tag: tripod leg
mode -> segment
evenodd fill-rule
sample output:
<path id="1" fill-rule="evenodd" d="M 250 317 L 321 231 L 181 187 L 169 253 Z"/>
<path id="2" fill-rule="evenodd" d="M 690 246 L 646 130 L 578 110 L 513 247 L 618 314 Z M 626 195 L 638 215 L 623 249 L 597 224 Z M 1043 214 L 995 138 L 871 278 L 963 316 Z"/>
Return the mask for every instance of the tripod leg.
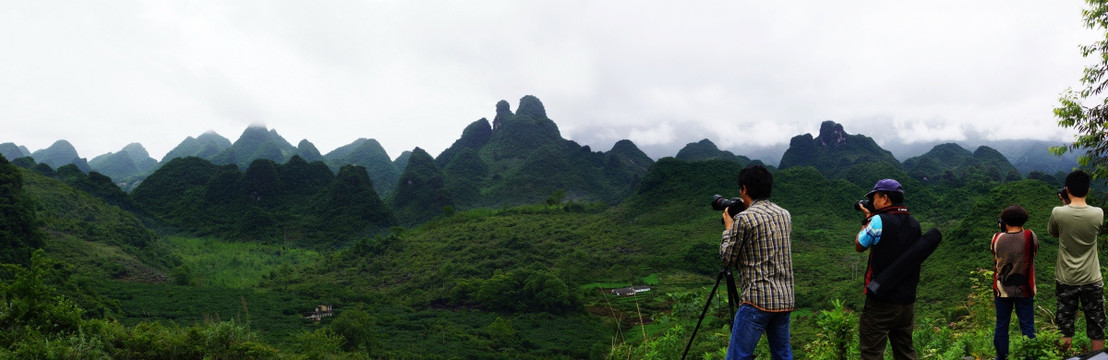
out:
<path id="1" fill-rule="evenodd" d="M 725 273 L 730 277 L 730 272 L 726 269 L 718 273 L 716 283 L 709 294 L 701 314 L 696 325 L 684 352 L 681 358 L 683 360 L 686 358 L 700 326 L 708 310 L 714 296 Z M 734 316 L 734 311 L 732 308 L 732 321 Z"/>
<path id="2" fill-rule="evenodd" d="M 730 315 L 733 320 L 736 313 L 740 299 L 736 286 L 735 280 L 733 274 L 730 269 L 726 269 L 727 288 L 728 294 L 728 300 L 730 311 Z"/>

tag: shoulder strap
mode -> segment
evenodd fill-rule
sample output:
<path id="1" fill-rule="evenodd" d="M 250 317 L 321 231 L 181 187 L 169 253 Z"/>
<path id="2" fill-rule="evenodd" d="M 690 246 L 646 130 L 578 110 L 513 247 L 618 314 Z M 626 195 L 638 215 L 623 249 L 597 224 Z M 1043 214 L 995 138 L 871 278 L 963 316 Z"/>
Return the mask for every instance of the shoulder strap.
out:
<path id="1" fill-rule="evenodd" d="M 1025 249 L 1025 253 L 1024 255 L 1025 259 L 1025 263 L 1027 264 L 1029 274 L 1033 269 L 1033 263 L 1034 251 L 1033 247 L 1032 234 L 1030 230 L 1024 230 Z"/>
<path id="2" fill-rule="evenodd" d="M 991 242 L 990 249 L 993 255 L 994 268 L 993 270 L 994 276 L 992 280 L 992 287 L 994 292 L 994 296 L 1000 296 L 999 285 L 998 287 L 999 279 L 999 272 L 996 268 L 997 260 L 996 254 L 997 254 L 996 248 L 998 239 L 1004 234 L 1002 233 L 995 233 L 993 237 Z"/>
<path id="3" fill-rule="evenodd" d="M 1036 250 L 1035 245 L 1033 239 L 1033 232 L 1029 229 L 1025 229 L 1024 233 L 1025 237 L 1025 240 L 1029 255 L 1033 257 Z"/>
<path id="4" fill-rule="evenodd" d="M 1031 295 L 1034 296 L 1036 291 L 1035 278 L 1035 274 L 1033 260 L 1035 253 L 1031 230 L 1025 228 L 1024 234 L 1026 250 L 1025 253 L 1025 263 L 1027 264 L 1028 284 L 1027 284 Z"/>

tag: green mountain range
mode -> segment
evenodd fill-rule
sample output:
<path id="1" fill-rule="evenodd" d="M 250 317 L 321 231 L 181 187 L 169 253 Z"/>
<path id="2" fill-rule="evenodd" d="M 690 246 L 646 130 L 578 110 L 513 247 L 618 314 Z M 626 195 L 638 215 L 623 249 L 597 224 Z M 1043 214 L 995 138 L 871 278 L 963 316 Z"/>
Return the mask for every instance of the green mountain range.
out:
<path id="1" fill-rule="evenodd" d="M 207 132 L 195 138 L 189 136 L 165 155 L 159 163 L 164 164 L 173 159 L 192 156 L 209 159 L 217 155 L 232 146 L 231 141 L 213 132 Z"/>
<path id="2" fill-rule="evenodd" d="M 520 182 L 504 177 L 522 167 L 528 158 L 552 157 L 552 165 L 565 158 L 577 163 L 613 161 L 606 177 L 625 177 L 605 186 L 618 188 L 634 181 L 653 161 L 628 140 L 619 141 L 609 153 L 595 152 L 599 157 L 581 160 L 576 152 L 583 147 L 561 137 L 556 124 L 548 119 L 543 104 L 532 95 L 520 99 L 520 114 L 513 113 L 508 101 L 497 102 L 494 120 L 479 119 L 466 127 L 458 140 L 435 158 L 444 172 L 456 156 L 465 149 L 475 150 L 484 166 L 478 165 L 470 159 L 451 170 L 477 177 L 448 181 L 458 208 L 526 203 L 542 199 L 556 188 L 564 188 L 570 198 L 593 199 L 610 203 L 618 200 L 611 188 L 592 195 L 585 188 L 601 184 L 586 184 L 585 178 L 595 178 L 596 170 L 588 170 L 589 175 L 561 183 L 539 186 L 545 179 L 526 179 L 518 197 L 510 194 Z M 56 168 L 72 162 L 85 172 L 96 171 L 111 178 L 126 191 L 130 192 L 150 173 L 174 158 L 192 156 L 203 158 L 218 164 L 235 164 L 244 170 L 253 160 L 265 159 L 283 164 L 295 154 L 308 162 L 323 161 L 335 172 L 343 165 L 356 164 L 367 168 L 378 192 L 383 196 L 391 195 L 406 165 L 408 153 L 392 159 L 375 139 L 361 138 L 323 155 L 309 140 L 302 140 L 294 147 L 274 130 L 256 124 L 247 128 L 234 143 L 212 131 L 195 138 L 188 137 L 155 164 L 139 143 L 130 144 L 118 152 L 99 155 L 86 163 L 67 141 L 61 140 L 49 148 L 30 153 L 27 149 L 12 143 L 0 144 L 0 153 L 11 159 L 32 155 L 37 163 Z M 828 176 L 843 177 L 846 173 L 828 173 L 834 169 L 849 169 L 845 164 L 880 162 L 909 171 L 916 170 L 912 176 L 934 178 L 950 170 L 954 174 L 972 167 L 962 163 L 966 154 L 945 149 L 949 144 L 928 145 L 933 150 L 900 162 L 866 136 L 849 134 L 833 121 L 824 121 L 817 136 L 809 134 L 795 136 L 781 158 L 780 167 L 815 166 Z M 1071 152 L 1061 158 L 1049 154 L 1048 147 L 1055 144 L 1043 141 L 1009 141 L 991 141 L 985 148 L 998 150 L 1002 156 L 982 161 L 999 163 L 997 170 L 1002 178 L 1015 179 L 1010 166 L 1014 166 L 1022 176 L 1051 177 L 1076 167 L 1076 154 Z M 688 144 L 676 154 L 676 158 L 689 161 L 719 158 L 747 164 L 751 158 L 720 149 L 710 140 Z M 638 164 L 622 170 L 619 161 L 600 157 L 634 158 Z M 899 151 L 924 146 L 920 144 L 898 144 Z M 492 174 L 480 175 L 482 167 L 491 167 Z M 462 165 L 473 166 L 472 172 L 457 168 Z M 938 158 L 942 154 L 958 157 Z M 612 155 L 617 149 L 624 155 Z M 933 164 L 924 157 L 942 163 Z M 533 144 L 548 145 L 545 149 Z"/>
<path id="3" fill-rule="evenodd" d="M 0 156 L 0 262 L 9 264 L 0 280 L 4 301 L 0 313 L 0 357 L 24 358 L 39 353 L 95 353 L 107 358 L 155 358 L 172 353 L 184 358 L 474 358 L 517 359 L 676 358 L 696 320 L 719 266 L 720 213 L 709 206 L 712 195 L 737 196 L 735 177 L 740 168 L 760 161 L 721 150 L 708 140 L 688 144 L 677 155 L 654 161 L 627 140 L 602 153 L 565 139 L 537 97 L 528 95 L 513 113 L 507 101 L 496 103 L 494 119 L 473 121 L 453 144 L 436 158 L 418 147 L 391 160 L 377 141 L 364 138 L 324 155 L 306 140 L 294 147 L 268 128 L 253 125 L 234 144 L 213 133 L 187 139 L 159 166 L 127 194 L 105 173 L 58 160 L 79 156 L 62 142 L 30 156 L 16 144 L 0 148 L 21 155 L 10 162 Z M 834 310 L 845 320 L 865 303 L 860 289 L 866 257 L 851 246 L 862 216 L 850 207 L 880 178 L 900 178 L 914 217 L 944 233 L 943 243 L 924 265 L 916 321 L 920 348 L 962 357 L 991 352 L 992 314 L 980 269 L 992 263 L 985 241 L 993 234 L 998 211 L 1010 204 L 1024 204 L 1031 216 L 1028 225 L 1043 239 L 1036 269 L 1048 280 L 1058 243 L 1044 231 L 1050 208 L 1056 205 L 1057 172 L 1023 172 L 993 147 L 979 145 L 973 153 L 956 144 L 941 144 L 900 164 L 869 136 L 847 133 L 839 123 L 823 122 L 819 136 L 796 135 L 774 174 L 773 200 L 793 214 L 792 252 L 798 309 L 792 316 L 793 346 L 800 358 L 824 357 L 816 345 L 830 336 L 827 324 Z M 699 359 L 717 356 L 727 343 L 727 306 L 717 297 L 693 351 Z M 121 152 L 93 158 L 103 171 L 129 171 L 149 163 L 141 145 L 132 144 Z M 1054 304 L 1054 282 L 1039 280 L 1038 304 Z M 651 289 L 633 297 L 615 297 L 609 289 L 646 285 Z M 320 304 L 336 310 L 316 321 L 304 317 Z"/>
<path id="4" fill-rule="evenodd" d="M 368 170 L 378 192 L 384 195 L 390 194 L 395 187 L 402 169 L 397 166 L 377 140 L 361 138 L 356 140 L 350 144 L 340 147 L 324 155 L 324 159 L 335 169 L 343 165 L 356 165 L 364 167 Z"/>
<path id="5" fill-rule="evenodd" d="M 130 190 L 134 186 L 127 186 L 134 182 L 133 179 L 144 177 L 155 170 L 159 165 L 157 161 L 153 159 L 142 145 L 138 143 L 131 143 L 118 152 L 113 153 L 109 153 L 96 157 L 89 161 L 90 168 L 112 179 L 117 179 L 121 187 Z"/>
<path id="6" fill-rule="evenodd" d="M 210 159 L 213 163 L 221 165 L 226 164 L 233 164 L 245 168 L 254 161 L 260 159 L 270 160 L 274 162 L 282 163 L 296 153 L 297 149 L 282 137 L 274 130 L 268 130 L 263 126 L 249 126 L 229 148 L 223 150 Z"/>
<path id="7" fill-rule="evenodd" d="M 80 158 L 76 150 L 71 143 L 65 140 L 58 140 L 48 148 L 36 151 L 29 155 L 37 162 L 48 165 L 54 168 L 58 168 L 70 164 L 74 164 L 82 171 L 87 172 L 91 170 L 86 159 Z"/>
<path id="8" fill-rule="evenodd" d="M 874 163 L 884 164 L 892 168 L 901 169 L 902 165 L 891 153 L 883 149 L 871 138 L 860 134 L 852 135 L 847 133 L 840 124 L 830 121 L 824 121 L 821 125 L 819 134 L 814 139 L 811 134 L 797 135 L 791 139 L 789 147 L 783 155 L 778 168 L 783 169 L 800 166 L 812 166 L 828 177 L 844 178 L 854 165 Z"/>
<path id="9" fill-rule="evenodd" d="M 456 206 L 461 209 L 507 205 L 516 205 L 540 202 L 559 191 L 568 200 L 616 203 L 627 194 L 653 161 L 628 141 L 618 142 L 610 152 L 594 152 L 590 148 L 562 138 L 557 125 L 546 116 L 545 109 L 540 100 L 532 95 L 521 98 L 517 112 L 513 114 L 505 100 L 497 103 L 497 114 L 491 126 L 487 120 L 481 119 L 466 127 L 461 137 L 450 147 L 443 151 L 436 163 L 451 177 L 448 181 L 448 189 L 457 199 Z"/>
<path id="10" fill-rule="evenodd" d="M 0 155 L 1 155 L 8 159 L 15 159 L 23 157 L 30 156 L 31 152 L 25 147 L 14 144 L 9 142 L 0 144 Z"/>
<path id="11" fill-rule="evenodd" d="M 707 139 L 694 143 L 689 143 L 674 156 L 677 159 L 687 161 L 696 161 L 716 159 L 732 161 L 742 166 L 745 166 L 752 161 L 745 156 L 736 155 L 729 151 L 720 150 L 714 143 Z"/>
<path id="12" fill-rule="evenodd" d="M 226 358 L 607 358 L 677 357 L 697 319 L 717 271 L 721 213 L 710 208 L 711 195 L 736 196 L 735 173 L 757 161 L 721 150 L 708 140 L 689 144 L 675 156 L 653 161 L 628 140 L 602 153 L 563 138 L 538 98 L 525 96 L 513 114 L 507 101 L 497 103 L 495 120 L 475 120 L 438 159 L 418 147 L 392 160 L 374 139 L 361 139 L 322 156 L 307 140 L 294 148 L 273 131 L 254 126 L 232 145 L 211 134 L 185 143 L 198 154 L 168 159 L 127 194 L 110 177 L 69 164 L 55 167 L 28 157 L 0 161 L 0 236 L 6 261 L 30 270 L 5 272 L 0 288 L 11 304 L 33 304 L 44 311 L 9 318 L 1 312 L 0 357 L 75 350 L 120 358 L 150 358 L 171 353 Z M 917 341 L 924 350 L 952 352 L 959 358 L 991 352 L 991 308 L 974 294 L 988 291 L 976 269 L 990 265 L 987 242 L 1001 208 L 1022 203 L 1032 215 L 1027 225 L 1041 237 L 1039 304 L 1053 304 L 1053 260 L 1058 243 L 1044 232 L 1056 188 L 1045 171 L 1023 179 L 1016 167 L 997 151 L 983 146 L 972 152 L 950 143 L 900 164 L 870 137 L 848 134 L 838 123 L 823 122 L 819 136 L 796 136 L 774 175 L 773 200 L 793 215 L 792 247 L 798 308 L 792 320 L 794 349 L 802 359 L 824 356 L 816 345 L 830 336 L 826 324 L 830 311 L 856 312 L 865 303 L 860 288 L 867 256 L 851 246 L 861 215 L 850 208 L 880 178 L 897 177 L 906 189 L 908 207 L 925 228 L 936 227 L 945 234 L 940 248 L 925 262 L 917 306 Z M 718 296 L 692 352 L 699 358 L 717 356 L 726 345 L 726 304 Z M 30 254 L 37 247 L 56 260 L 49 276 L 20 276 L 42 270 L 42 258 Z M 615 296 L 608 290 L 646 284 L 651 290 L 632 297 Z M 394 170 L 390 191 L 385 193 L 374 174 Z M 317 321 L 304 318 L 319 304 L 335 309 Z"/>
<path id="13" fill-rule="evenodd" d="M 937 146 L 927 153 L 908 159 L 903 163 L 910 176 L 925 181 L 933 179 L 941 179 L 952 180 L 956 178 L 963 178 L 970 173 L 983 173 L 995 180 L 1014 181 L 1023 178 L 1016 167 L 997 151 L 987 146 L 981 146 L 972 153 L 956 144 L 950 143 Z"/>

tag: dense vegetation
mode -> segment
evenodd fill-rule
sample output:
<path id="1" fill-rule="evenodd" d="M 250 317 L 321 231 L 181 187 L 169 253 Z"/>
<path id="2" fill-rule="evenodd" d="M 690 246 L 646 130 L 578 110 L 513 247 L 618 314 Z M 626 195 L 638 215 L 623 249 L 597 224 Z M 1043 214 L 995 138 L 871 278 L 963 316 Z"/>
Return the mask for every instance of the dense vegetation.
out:
<path id="1" fill-rule="evenodd" d="M 57 302 L 81 313 L 78 328 L 96 328 L 99 333 L 44 332 L 11 341 L 36 351 L 69 351 L 41 339 L 95 340 L 95 351 L 116 355 L 138 351 L 112 337 L 139 332 L 168 339 L 164 353 L 250 354 L 255 357 L 304 356 L 314 352 L 335 356 L 410 357 L 566 357 L 575 358 L 618 357 L 669 358 L 684 347 L 717 269 L 718 215 L 707 206 L 711 194 L 732 195 L 738 164 L 727 160 L 689 161 L 662 159 L 643 177 L 635 192 L 618 206 L 568 201 L 554 194 L 541 204 L 501 209 L 480 209 L 442 214 L 416 228 L 362 236 L 336 251 L 317 252 L 279 241 L 234 244 L 218 238 L 107 236 L 132 230 L 92 231 L 82 235 L 82 225 L 66 225 L 71 216 L 86 218 L 95 213 L 118 213 L 119 220 L 97 220 L 84 225 L 117 223 L 142 228 L 136 217 L 85 194 L 76 200 L 48 200 L 61 193 L 85 193 L 31 170 L 15 171 L 28 179 L 26 193 L 41 206 L 39 215 L 51 233 L 64 234 L 46 253 L 72 262 L 82 273 L 70 271 Z M 908 178 L 909 204 L 926 226 L 939 226 L 947 237 L 927 265 L 920 293 L 920 325 L 958 323 L 960 327 L 941 333 L 920 331 L 920 347 L 952 340 L 968 344 L 958 354 L 989 353 L 988 312 L 966 302 L 989 260 L 985 243 L 1000 207 L 1018 202 L 1032 210 L 1032 225 L 1045 239 L 1039 274 L 1051 274 L 1054 245 L 1042 230 L 1056 185 L 1037 180 L 1001 181 L 967 173 L 968 177 L 925 183 Z M 878 178 L 898 170 L 875 166 L 857 168 L 850 179 L 828 179 L 811 166 L 777 170 L 773 199 L 794 213 L 794 257 L 799 305 L 794 326 L 796 351 L 813 356 L 833 352 L 831 325 L 850 328 L 862 300 L 858 288 L 865 258 L 848 246 L 858 218 L 849 205 Z M 282 169 L 309 169 L 303 164 L 257 161 L 245 174 L 192 158 L 176 177 L 185 193 L 208 194 L 211 188 L 188 187 L 211 184 L 221 172 L 235 188 L 249 187 L 260 202 L 269 197 L 319 200 L 323 195 L 296 192 Z M 726 307 L 719 296 L 695 342 L 694 352 L 718 357 L 726 342 Z M 334 188 L 369 181 L 363 172 L 352 166 L 332 179 L 320 175 L 317 180 L 336 202 L 354 192 Z M 649 283 L 654 290 L 629 298 L 613 297 L 600 289 Z M 199 334 L 224 331 L 234 344 L 199 350 Z M 330 304 L 340 311 L 318 324 L 300 318 L 317 304 Z M 1039 305 L 1051 307 L 1052 283 L 1041 280 Z M 85 215 L 62 213 L 75 203 L 102 204 Z M 143 271 L 162 274 L 163 281 L 134 282 Z M 411 162 L 431 166 L 417 151 Z M 313 171 L 303 171 L 297 179 L 311 179 Z M 188 180 L 184 175 L 207 176 L 207 180 Z M 281 209 L 280 200 L 261 209 Z M 128 238 L 147 239 L 128 245 Z M 144 200 L 140 190 L 131 197 Z"/>
<path id="2" fill-rule="evenodd" d="M 353 165 L 344 166 L 334 175 L 323 162 L 309 163 L 294 155 L 287 163 L 279 165 L 270 160 L 257 159 L 243 172 L 233 165 L 217 166 L 204 159 L 192 157 L 174 159 L 146 179 L 132 194 L 134 201 L 155 216 L 161 225 L 171 231 L 201 236 L 216 235 L 231 239 L 248 239 L 304 245 L 334 246 L 344 244 L 355 238 L 380 232 L 396 223 L 391 211 L 387 209 L 376 192 L 365 168 Z"/>
<path id="3" fill-rule="evenodd" d="M 0 263 L 9 263 L 26 264 L 32 250 L 42 247 L 42 240 L 37 228 L 38 224 L 33 202 L 23 190 L 23 178 L 21 172 L 0 155 L 0 250 Z"/>
<path id="4" fill-rule="evenodd" d="M 374 169 L 349 163 L 337 167 L 305 141 L 297 147 L 263 145 L 277 134 L 257 128 L 235 144 L 195 140 L 195 150 L 214 154 L 170 159 L 127 194 L 105 175 L 69 164 L 56 168 L 24 156 L 9 163 L 0 156 L 0 234 L 3 240 L 0 304 L 0 358 L 40 354 L 44 357 L 189 358 L 677 358 L 685 347 L 719 269 L 720 214 L 708 206 L 713 194 L 736 196 L 735 173 L 753 160 L 717 149 L 709 140 L 690 144 L 675 157 L 652 161 L 628 141 L 617 143 L 610 152 L 595 152 L 562 138 L 537 98 L 525 97 L 514 115 L 505 102 L 497 105 L 496 119 L 473 122 L 454 145 L 437 158 L 418 148 Z M 984 357 L 991 353 L 991 306 L 984 284 L 991 262 L 987 244 L 1000 209 L 1016 202 L 1031 210 L 1029 226 L 1041 236 L 1043 247 L 1038 259 L 1040 341 L 1016 340 L 1016 354 L 1058 357 L 1049 309 L 1053 309 L 1053 261 L 1058 243 L 1044 232 L 1062 173 L 1033 172 L 1025 179 L 997 151 L 983 147 L 973 152 L 946 144 L 903 164 L 893 161 L 868 137 L 850 134 L 830 121 L 818 137 L 798 136 L 788 162 L 774 170 L 775 184 L 771 198 L 794 216 L 793 253 L 798 309 L 793 316 L 793 347 L 801 358 L 829 358 L 857 352 L 853 342 L 866 258 L 851 246 L 861 216 L 850 208 L 879 178 L 899 178 L 908 192 L 908 206 L 924 227 L 942 230 L 944 242 L 926 263 L 919 292 L 917 344 L 929 358 Z M 729 334 L 725 294 L 715 297 L 691 350 L 694 358 L 721 358 Z M 351 160 L 383 155 L 375 141 L 367 140 L 328 154 Z M 646 284 L 651 291 L 618 297 L 608 290 Z M 398 167 L 387 193 L 373 178 Z M 322 304 L 334 310 L 313 321 L 305 317 Z M 263 155 L 245 163 L 227 151 Z"/>

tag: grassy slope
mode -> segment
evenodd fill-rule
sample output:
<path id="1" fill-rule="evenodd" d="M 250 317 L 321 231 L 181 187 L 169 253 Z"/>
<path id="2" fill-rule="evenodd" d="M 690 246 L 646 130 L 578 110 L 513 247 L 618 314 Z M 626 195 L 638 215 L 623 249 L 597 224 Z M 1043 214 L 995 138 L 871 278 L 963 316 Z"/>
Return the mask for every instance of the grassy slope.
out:
<path id="1" fill-rule="evenodd" d="M 124 277 L 154 281 L 165 277 L 163 270 L 165 266 L 174 260 L 165 258 L 166 250 L 157 240 L 157 235 L 146 229 L 135 216 L 116 207 L 108 205 L 86 193 L 72 188 L 58 181 L 24 169 L 23 174 L 25 191 L 35 200 L 38 216 L 47 239 L 45 243 L 47 252 L 74 265 L 92 277 Z"/>
<path id="2" fill-rule="evenodd" d="M 324 254 L 276 246 L 181 238 L 157 239 L 141 248 L 112 233 L 145 234 L 132 216 L 50 179 L 26 171 L 26 189 L 35 198 L 48 237 L 47 248 L 53 255 L 73 264 L 88 278 L 163 279 L 181 263 L 191 270 L 193 286 L 113 281 L 101 284 L 103 290 L 119 302 L 124 320 L 163 319 L 185 324 L 210 319 L 244 318 L 272 342 L 281 343 L 289 334 L 318 327 L 299 315 L 322 302 L 345 308 L 367 308 L 376 319 L 377 344 L 394 356 L 420 356 L 430 349 L 446 353 L 557 354 L 556 349 L 577 349 L 574 355 L 602 353 L 616 334 L 625 339 L 640 337 L 633 327 L 640 313 L 648 317 L 670 311 L 676 301 L 666 295 L 711 286 L 720 229 L 718 213 L 707 206 L 713 192 L 732 197 L 731 168 L 720 162 L 690 164 L 659 162 L 674 169 L 659 179 L 643 179 L 647 185 L 620 206 L 600 212 L 568 212 L 559 207 L 529 206 L 498 210 L 481 209 L 462 212 L 389 237 L 367 239 L 363 253 L 341 252 Z M 908 200 L 924 227 L 937 226 L 945 233 L 944 243 L 926 264 L 920 291 L 920 321 L 949 321 L 963 314 L 970 274 L 976 268 L 990 266 L 986 244 L 1000 209 L 1011 203 L 1021 203 L 1031 211 L 1030 227 L 1044 240 L 1039 262 L 1040 306 L 1052 308 L 1052 273 L 1056 242 L 1045 233 L 1045 222 L 1054 203 L 1052 188 L 1036 180 L 1004 184 L 990 191 L 940 188 L 915 189 L 915 193 L 936 192 Z M 861 308 L 860 275 L 865 267 L 865 254 L 855 253 L 850 245 L 859 220 L 849 205 L 866 190 L 843 180 L 827 180 L 811 169 L 779 170 L 773 200 L 792 212 L 794 219 L 794 260 L 799 304 L 805 309 L 826 309 L 830 299 L 845 299 L 849 307 Z M 490 278 L 497 270 L 505 271 L 540 264 L 554 272 L 575 290 L 594 282 L 639 284 L 650 274 L 660 275 L 655 290 L 635 299 L 604 297 L 597 289 L 580 290 L 591 317 L 536 314 L 497 314 L 474 309 L 440 307 L 458 280 Z M 525 344 L 501 344 L 487 330 L 497 316 L 508 317 Z M 815 325 L 802 312 L 794 326 L 798 344 L 813 336 Z M 656 326 L 642 330 L 655 337 Z M 679 178 L 678 174 L 697 174 L 691 178 Z"/>

